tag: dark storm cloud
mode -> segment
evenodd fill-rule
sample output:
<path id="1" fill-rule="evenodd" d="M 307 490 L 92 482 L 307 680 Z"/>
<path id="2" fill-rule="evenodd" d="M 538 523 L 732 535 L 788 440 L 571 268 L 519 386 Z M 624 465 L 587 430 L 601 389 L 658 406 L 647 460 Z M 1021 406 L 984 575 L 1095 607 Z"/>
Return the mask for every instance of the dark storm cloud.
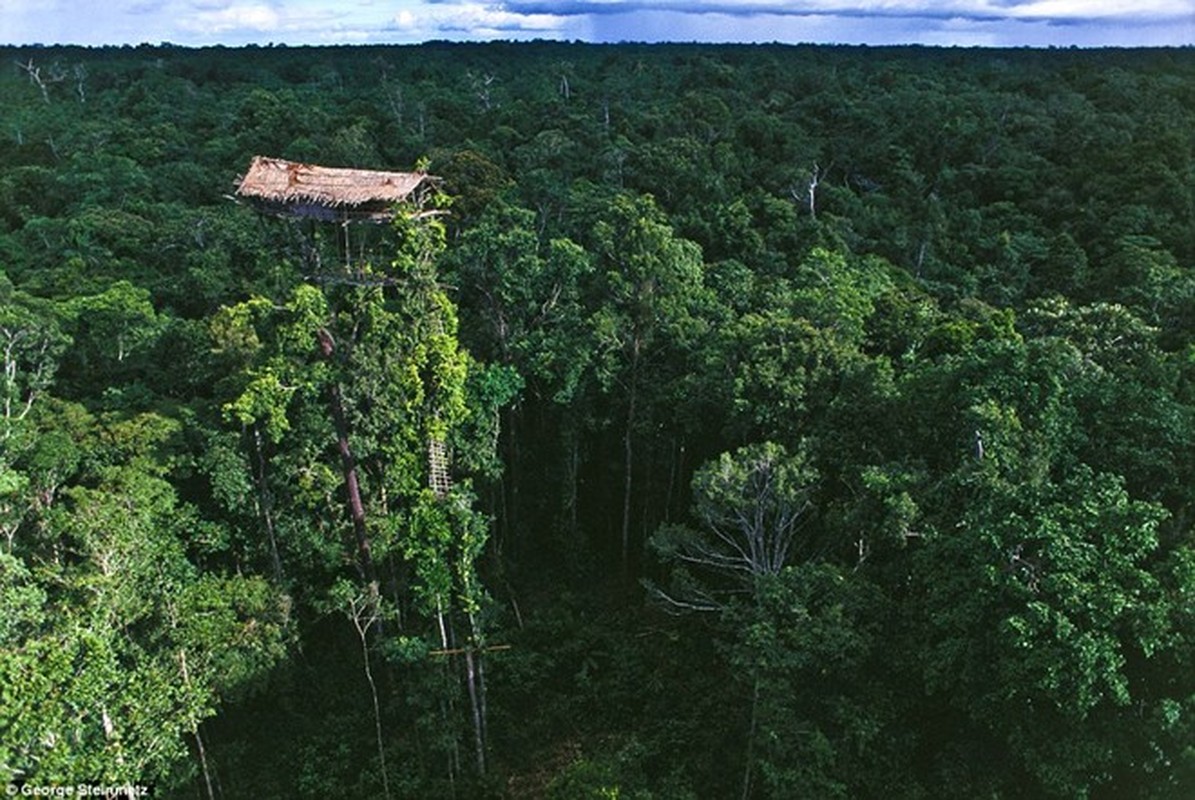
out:
<path id="1" fill-rule="evenodd" d="M 1124 22 L 1136 20 L 1152 23 L 1167 19 L 1195 19 L 1195 10 L 1188 0 L 1126 3 L 1116 0 L 1112 2 L 1079 2 L 1063 0 L 988 0 L 984 2 L 875 2 L 865 3 L 817 2 L 788 2 L 764 0 L 710 0 L 706 2 L 690 0 L 510 0 L 500 5 L 503 10 L 517 14 L 548 14 L 566 16 L 631 14 L 649 12 L 668 12 L 698 15 L 717 14 L 734 17 L 764 15 L 782 16 L 830 16 L 849 19 L 885 18 L 905 18 L 927 20 L 962 20 L 978 22 L 1025 21 L 1077 24 L 1114 20 Z M 429 0 L 436 3 L 450 3 L 456 0 Z"/>

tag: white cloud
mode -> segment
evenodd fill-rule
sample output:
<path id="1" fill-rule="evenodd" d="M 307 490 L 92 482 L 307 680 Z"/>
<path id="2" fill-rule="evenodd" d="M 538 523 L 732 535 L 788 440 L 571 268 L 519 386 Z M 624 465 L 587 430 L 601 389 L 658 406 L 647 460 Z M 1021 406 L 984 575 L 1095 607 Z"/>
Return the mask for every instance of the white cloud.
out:
<path id="1" fill-rule="evenodd" d="M 374 23 L 360 25 L 360 20 L 354 19 L 349 10 L 331 3 L 238 3 L 231 0 L 190 0 L 191 9 L 181 15 L 174 24 L 178 29 L 207 42 L 227 41 L 232 42 L 256 41 L 255 35 L 267 36 L 272 35 L 279 39 L 294 38 L 297 43 L 316 41 L 362 41 L 370 38 L 359 29 L 377 27 Z"/>
<path id="2" fill-rule="evenodd" d="M 1195 19 L 1195 8 L 1189 0 L 1134 0 L 1130 3 L 1114 0 L 1095 1 L 1087 0 L 1035 0 L 1008 9 L 1009 16 L 1016 19 L 1055 20 L 1059 21 L 1095 19 L 1113 20 L 1126 18 L 1147 19 Z"/>
<path id="3" fill-rule="evenodd" d="M 521 12 L 508 9 L 505 4 L 483 0 L 466 0 L 462 2 L 417 2 L 395 14 L 389 22 L 386 33 L 392 41 L 414 42 L 441 39 L 467 41 L 587 38 L 589 27 L 585 18 L 541 12 Z"/>
<path id="4" fill-rule="evenodd" d="M 233 5 L 234 0 L 189 0 L 189 4 L 192 8 L 204 11 L 209 11 L 226 9 Z"/>
<path id="5" fill-rule="evenodd" d="M 270 32 L 278 30 L 282 24 L 282 17 L 275 9 L 262 5 L 232 6 L 210 11 L 204 10 L 187 19 L 182 20 L 181 24 L 184 29 L 207 34 L 217 34 L 240 29 L 245 29 L 262 32 Z"/>
<path id="6" fill-rule="evenodd" d="M 405 9 L 393 18 L 394 26 L 403 31 L 433 30 L 443 32 L 464 32 L 475 34 L 490 32 L 547 32 L 558 31 L 569 24 L 562 16 L 550 13 L 520 13 L 507 11 L 500 3 L 463 2 L 422 5 L 414 9 Z"/>

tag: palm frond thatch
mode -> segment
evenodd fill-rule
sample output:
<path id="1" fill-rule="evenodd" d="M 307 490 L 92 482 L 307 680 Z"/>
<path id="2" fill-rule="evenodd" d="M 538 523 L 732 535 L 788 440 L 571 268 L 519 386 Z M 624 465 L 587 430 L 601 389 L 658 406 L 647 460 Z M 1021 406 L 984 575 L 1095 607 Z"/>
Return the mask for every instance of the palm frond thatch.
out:
<path id="1" fill-rule="evenodd" d="M 278 215 L 347 220 L 357 218 L 384 220 L 393 216 L 392 208 L 396 203 L 418 199 L 419 195 L 439 180 L 421 171 L 415 173 L 326 167 L 255 155 L 248 171 L 240 181 L 236 192 L 237 196 L 253 203 L 261 210 Z"/>

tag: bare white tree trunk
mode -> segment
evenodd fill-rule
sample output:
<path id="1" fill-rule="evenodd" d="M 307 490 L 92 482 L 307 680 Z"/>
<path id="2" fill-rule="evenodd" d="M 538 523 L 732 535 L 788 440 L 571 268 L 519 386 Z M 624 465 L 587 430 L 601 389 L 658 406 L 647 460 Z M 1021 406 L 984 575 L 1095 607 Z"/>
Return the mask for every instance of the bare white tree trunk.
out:
<path id="1" fill-rule="evenodd" d="M 363 655 L 364 672 L 370 689 L 374 714 L 376 741 L 381 769 L 384 795 L 387 800 L 391 797 L 388 781 L 388 772 L 385 755 L 383 729 L 377 687 L 372 673 L 368 642 L 368 631 L 379 619 L 377 604 L 377 583 L 371 585 L 369 596 L 354 597 L 351 601 L 350 610 L 350 619 L 358 635 Z"/>

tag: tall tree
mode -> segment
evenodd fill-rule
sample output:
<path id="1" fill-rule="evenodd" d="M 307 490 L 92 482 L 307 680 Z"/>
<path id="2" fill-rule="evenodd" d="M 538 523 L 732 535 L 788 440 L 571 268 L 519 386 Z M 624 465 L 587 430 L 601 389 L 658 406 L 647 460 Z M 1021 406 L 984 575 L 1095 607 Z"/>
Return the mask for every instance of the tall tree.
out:
<path id="1" fill-rule="evenodd" d="M 646 410 L 641 407 L 646 385 L 658 386 L 662 373 L 655 371 L 671 345 L 681 344 L 701 323 L 693 314 L 703 297 L 702 259 L 698 246 L 676 236 L 651 198 L 619 195 L 593 230 L 594 246 L 604 278 L 600 292 L 600 305 L 590 318 L 598 348 L 599 376 L 607 392 L 617 391 L 624 409 L 622 424 L 621 562 L 624 573 L 630 572 L 632 555 L 631 514 L 634 485 L 635 443 Z"/>
<path id="2" fill-rule="evenodd" d="M 805 452 L 789 453 L 783 447 L 769 442 L 727 453 L 700 469 L 693 479 L 694 512 L 699 528 L 666 524 L 652 537 L 652 545 L 664 559 L 680 566 L 672 576 L 674 587 L 668 590 L 654 590 L 669 608 L 682 611 L 726 611 L 733 608 L 747 608 L 739 627 L 757 633 L 762 629 L 756 615 L 762 612 L 769 590 L 790 566 L 811 556 L 805 523 L 811 510 L 809 499 L 818 474 L 808 465 Z M 741 797 L 751 798 L 756 767 L 756 746 L 763 682 L 759 663 L 747 663 L 751 695 Z"/>

